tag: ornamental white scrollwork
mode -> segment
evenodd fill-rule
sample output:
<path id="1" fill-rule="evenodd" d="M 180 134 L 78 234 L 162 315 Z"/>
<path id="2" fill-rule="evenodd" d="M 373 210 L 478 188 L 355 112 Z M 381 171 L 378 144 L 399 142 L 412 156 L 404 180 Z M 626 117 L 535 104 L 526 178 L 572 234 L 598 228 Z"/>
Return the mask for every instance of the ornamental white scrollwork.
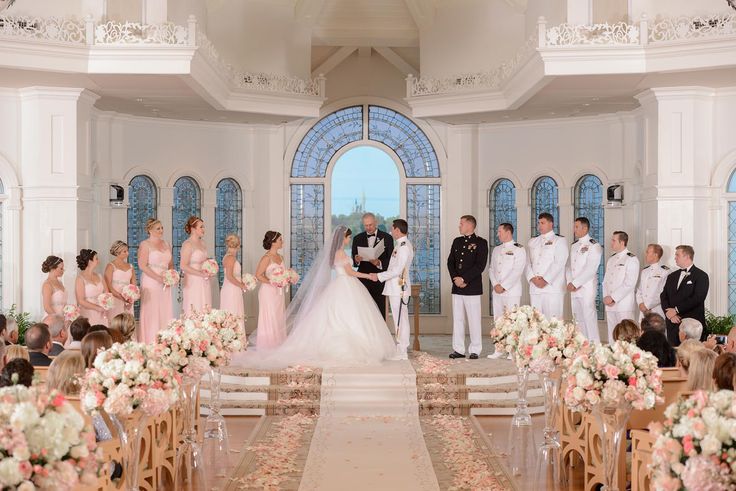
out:
<path id="1" fill-rule="evenodd" d="M 640 36 L 640 31 L 638 26 L 625 23 L 625 22 L 613 23 L 615 24 L 573 25 L 565 23 L 557 26 L 546 29 L 546 46 L 602 45 L 634 45 L 639 44 Z"/>
<path id="2" fill-rule="evenodd" d="M 2 15 L 0 18 L 0 37 L 15 37 L 78 44 L 83 44 L 85 41 L 85 27 L 84 22 L 71 19 L 63 19 L 52 17 L 46 18 L 38 17 L 16 16 L 10 16 Z"/>
<path id="3" fill-rule="evenodd" d="M 736 14 L 724 14 L 707 17 L 681 17 L 661 19 L 651 25 L 649 33 L 649 40 L 653 43 L 657 42 L 709 38 L 733 35 L 736 34 Z"/>
<path id="4" fill-rule="evenodd" d="M 136 22 L 124 22 L 108 21 L 102 24 L 98 24 L 95 28 L 95 44 L 155 44 L 178 45 L 186 45 L 188 41 L 188 31 L 187 27 L 176 25 L 172 23 L 154 24 L 147 25 Z"/>

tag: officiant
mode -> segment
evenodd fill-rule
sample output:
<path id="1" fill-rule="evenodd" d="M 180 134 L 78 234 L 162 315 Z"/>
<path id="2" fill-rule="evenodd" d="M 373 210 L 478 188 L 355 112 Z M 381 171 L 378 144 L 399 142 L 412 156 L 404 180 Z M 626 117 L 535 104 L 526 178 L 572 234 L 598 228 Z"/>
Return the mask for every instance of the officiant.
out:
<path id="1" fill-rule="evenodd" d="M 365 232 L 360 233 L 354 236 L 352 244 L 352 255 L 354 266 L 358 266 L 358 271 L 364 273 L 379 273 L 385 270 L 388 266 L 394 246 L 392 235 L 378 229 L 375 215 L 369 212 L 362 215 L 362 221 Z M 386 318 L 385 298 L 383 295 L 383 290 L 384 286 L 383 282 L 375 282 L 364 279 L 359 279 L 368 291 L 374 300 L 382 316 Z M 359 247 L 371 248 L 382 247 L 384 248 L 383 252 L 375 259 L 362 258 L 359 252 Z"/>

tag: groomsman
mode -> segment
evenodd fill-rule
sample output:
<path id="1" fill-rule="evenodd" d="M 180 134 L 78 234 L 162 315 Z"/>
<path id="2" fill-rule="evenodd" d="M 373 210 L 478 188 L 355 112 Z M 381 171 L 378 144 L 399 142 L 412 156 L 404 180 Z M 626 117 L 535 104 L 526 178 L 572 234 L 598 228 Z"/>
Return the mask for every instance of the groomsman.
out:
<path id="1" fill-rule="evenodd" d="M 394 247 L 393 238 L 387 233 L 378 229 L 375 215 L 372 213 L 365 213 L 362 218 L 363 225 L 365 232 L 359 233 L 353 238 L 352 247 L 352 252 L 353 264 L 358 267 L 359 272 L 370 274 L 380 272 L 386 269 Z M 383 295 L 383 291 L 384 287 L 383 283 L 375 282 L 361 278 L 360 280 L 374 300 L 382 316 L 386 319 L 386 314 L 385 299 Z M 368 247 L 373 248 L 381 242 L 384 242 L 384 251 L 378 259 L 372 260 L 364 259 L 358 255 L 358 247 Z"/>
<path id="2" fill-rule="evenodd" d="M 709 288 L 709 277 L 704 271 L 693 265 L 694 249 L 688 245 L 680 245 L 676 247 L 675 262 L 680 269 L 673 272 L 668 276 L 661 297 L 661 307 L 665 310 L 667 335 L 668 340 L 672 346 L 679 346 L 679 324 L 683 318 L 692 318 L 698 320 L 703 326 L 701 341 L 705 340 L 708 335 L 704 304 Z"/>
<path id="3" fill-rule="evenodd" d="M 664 318 L 664 312 L 661 306 L 661 294 L 664 288 L 667 278 L 671 271 L 668 266 L 660 263 L 661 258 L 663 254 L 663 248 L 658 244 L 648 244 L 645 259 L 648 265 L 641 270 L 639 285 L 636 290 L 636 300 L 640 313 L 639 321 L 641 322 L 645 314 L 652 312 L 658 314 Z"/>
<path id="4" fill-rule="evenodd" d="M 565 267 L 569 254 L 567 244 L 563 236 L 554 234 L 554 217 L 548 213 L 541 213 L 538 218 L 537 225 L 539 235 L 531 239 L 528 244 L 528 260 L 526 270 L 526 278 L 529 283 L 531 304 L 546 316 L 562 319 L 565 290 Z"/>
<path id="5" fill-rule="evenodd" d="M 492 249 L 491 260 L 489 271 L 490 281 L 493 288 L 492 298 L 494 318 L 500 318 L 506 310 L 510 310 L 519 305 L 522 292 L 522 278 L 527 261 L 526 251 L 522 245 L 513 241 L 514 226 L 509 223 L 503 223 L 498 226 L 497 235 L 501 244 Z"/>
<path id="6" fill-rule="evenodd" d="M 573 317 L 582 328 L 582 332 L 592 341 L 600 341 L 598 326 L 597 311 L 595 302 L 598 286 L 597 276 L 602 256 L 602 246 L 589 236 L 590 222 L 586 217 L 577 217 L 574 223 L 574 234 L 576 238 L 571 247 L 569 265 L 566 272 L 567 282 L 567 291 L 571 293 L 571 300 Z"/>
<path id="7" fill-rule="evenodd" d="M 465 325 L 466 317 L 471 340 L 468 351 L 470 359 L 477 359 L 482 350 L 481 316 L 482 274 L 486 267 L 488 258 L 488 242 L 475 234 L 476 220 L 472 215 L 465 215 L 460 218 L 459 231 L 462 235 L 454 239 L 447 262 L 447 267 L 453 282 L 452 291 L 453 313 L 453 351 L 448 357 L 453 358 L 465 358 Z"/>
<path id="8" fill-rule="evenodd" d="M 407 240 L 408 224 L 404 219 L 395 219 L 392 225 L 391 234 L 395 241 L 395 247 L 393 251 L 386 271 L 371 274 L 371 280 L 385 282 L 383 295 L 388 297 L 395 326 L 397 342 L 397 359 L 406 360 L 409 343 L 409 330 L 408 305 L 411 293 L 410 268 L 414 255 L 413 245 Z"/>
<path id="9" fill-rule="evenodd" d="M 608 330 L 608 342 L 613 343 L 613 329 L 621 320 L 628 319 L 635 320 L 637 316 L 635 293 L 640 264 L 638 258 L 627 249 L 628 233 L 621 231 L 615 231 L 612 236 L 611 247 L 614 252 L 608 260 L 603 283 L 603 303 L 605 304 Z"/>

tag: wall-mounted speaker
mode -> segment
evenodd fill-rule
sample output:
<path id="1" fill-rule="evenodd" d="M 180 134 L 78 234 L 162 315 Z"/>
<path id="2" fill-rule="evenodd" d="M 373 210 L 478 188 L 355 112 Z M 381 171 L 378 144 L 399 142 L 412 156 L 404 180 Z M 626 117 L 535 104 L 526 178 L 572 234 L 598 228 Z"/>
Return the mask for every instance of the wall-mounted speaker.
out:
<path id="1" fill-rule="evenodd" d="M 624 198 L 624 190 L 623 185 L 619 184 L 615 184 L 607 187 L 607 199 L 608 205 L 613 207 L 622 206 Z"/>
<path id="2" fill-rule="evenodd" d="M 109 186 L 109 200 L 110 206 L 116 207 L 120 207 L 124 206 L 124 187 L 114 184 Z"/>

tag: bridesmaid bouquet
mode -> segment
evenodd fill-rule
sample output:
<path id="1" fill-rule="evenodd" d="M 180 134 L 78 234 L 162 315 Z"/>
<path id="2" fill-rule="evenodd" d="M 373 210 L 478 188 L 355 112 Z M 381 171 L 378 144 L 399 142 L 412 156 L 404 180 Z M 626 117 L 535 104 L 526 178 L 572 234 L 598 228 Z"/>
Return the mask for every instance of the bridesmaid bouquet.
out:
<path id="1" fill-rule="evenodd" d="M 106 311 L 108 311 L 115 307 L 114 296 L 110 293 L 102 293 L 97 297 L 98 305 L 102 307 Z"/>
<path id="2" fill-rule="evenodd" d="M 257 286 L 257 281 L 254 275 L 249 273 L 245 273 L 242 277 L 242 281 L 244 285 L 244 291 L 250 291 L 254 290 Z"/>
<path id="3" fill-rule="evenodd" d="M 180 279 L 180 275 L 176 270 L 172 269 L 167 270 L 162 272 L 162 276 L 164 287 L 164 291 L 166 287 L 174 287 L 179 283 Z"/>
<path id="4" fill-rule="evenodd" d="M 127 284 L 121 289 L 120 293 L 127 303 L 131 304 L 140 299 L 140 289 L 136 285 L 132 284 Z"/>
<path id="5" fill-rule="evenodd" d="M 288 282 L 292 285 L 296 285 L 299 282 L 300 276 L 294 269 L 290 268 L 287 271 L 288 278 Z"/>
<path id="6" fill-rule="evenodd" d="M 214 259 L 206 259 L 202 264 L 202 270 L 209 275 L 213 276 L 217 274 L 219 270 L 219 267 L 217 263 Z"/>
<path id="7" fill-rule="evenodd" d="M 275 267 L 269 269 L 266 275 L 269 280 L 271 285 L 279 288 L 283 288 L 289 284 L 289 274 L 286 268 L 280 265 L 276 265 Z"/>
<path id="8" fill-rule="evenodd" d="M 62 311 L 65 320 L 71 322 L 77 319 L 80 314 L 80 310 L 78 306 L 73 304 L 68 304 L 63 307 Z"/>

